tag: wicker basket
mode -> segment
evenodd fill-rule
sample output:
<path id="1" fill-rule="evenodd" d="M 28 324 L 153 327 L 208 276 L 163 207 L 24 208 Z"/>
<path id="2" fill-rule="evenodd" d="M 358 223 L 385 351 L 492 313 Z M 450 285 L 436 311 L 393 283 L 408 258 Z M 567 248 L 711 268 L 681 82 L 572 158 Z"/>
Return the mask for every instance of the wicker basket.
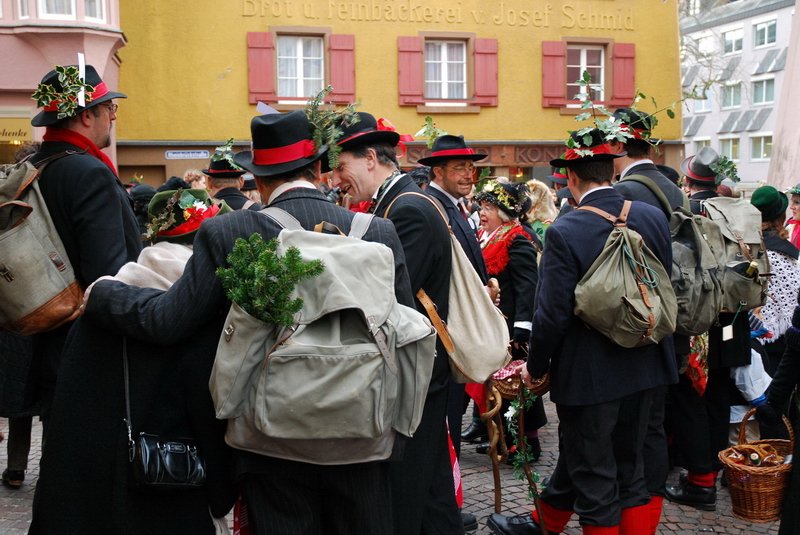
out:
<path id="1" fill-rule="evenodd" d="M 514 360 L 493 375 L 490 379 L 491 386 L 497 389 L 502 398 L 511 400 L 517 398 L 522 385 L 522 381 L 520 375 L 512 373 L 515 368 L 525 363 L 525 360 Z M 549 376 L 547 373 L 544 377 L 534 383 L 533 387 L 528 389 L 537 396 L 541 396 L 549 391 Z"/>
<path id="2" fill-rule="evenodd" d="M 717 454 L 724 467 L 732 503 L 732 511 L 735 516 L 751 522 L 760 523 L 772 522 L 779 519 L 783 500 L 792 468 L 792 464 L 764 467 L 737 464 L 727 458 L 732 451 L 731 447 Z M 775 439 L 761 440 L 750 443 L 755 445 L 764 444 L 770 445 L 781 455 L 785 457 L 793 452 L 795 437 L 789 421 L 784 415 L 783 420 L 789 432 L 790 440 Z M 746 423 L 755 412 L 755 408 L 751 408 L 745 415 L 739 429 L 739 444 L 746 444 Z"/>

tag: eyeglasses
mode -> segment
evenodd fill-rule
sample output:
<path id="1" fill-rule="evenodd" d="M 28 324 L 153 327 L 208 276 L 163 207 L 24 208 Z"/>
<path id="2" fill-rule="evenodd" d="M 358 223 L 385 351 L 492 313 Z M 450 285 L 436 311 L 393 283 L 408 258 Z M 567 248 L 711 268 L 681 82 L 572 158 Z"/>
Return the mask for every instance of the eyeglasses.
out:
<path id="1" fill-rule="evenodd" d="M 449 169 L 458 173 L 465 173 L 471 174 L 475 172 L 475 166 L 473 165 L 466 165 L 463 164 L 455 166 L 449 167 Z"/>
<path id="2" fill-rule="evenodd" d="M 104 103 L 103 105 L 108 109 L 111 114 L 115 114 L 117 111 L 119 106 L 115 103 Z"/>

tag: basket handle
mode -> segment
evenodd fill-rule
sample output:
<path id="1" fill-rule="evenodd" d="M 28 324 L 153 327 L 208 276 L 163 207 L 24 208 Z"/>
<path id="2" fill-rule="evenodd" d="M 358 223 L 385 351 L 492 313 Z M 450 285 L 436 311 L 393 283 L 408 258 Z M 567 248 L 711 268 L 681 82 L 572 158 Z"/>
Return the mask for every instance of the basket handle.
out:
<path id="1" fill-rule="evenodd" d="M 739 431 L 738 444 L 746 444 L 746 423 L 756 412 L 756 408 L 752 406 L 743 417 L 741 424 L 740 422 Z M 790 451 L 794 451 L 795 437 L 790 420 L 784 415 L 782 415 L 782 420 L 788 431 L 790 443 Z"/>

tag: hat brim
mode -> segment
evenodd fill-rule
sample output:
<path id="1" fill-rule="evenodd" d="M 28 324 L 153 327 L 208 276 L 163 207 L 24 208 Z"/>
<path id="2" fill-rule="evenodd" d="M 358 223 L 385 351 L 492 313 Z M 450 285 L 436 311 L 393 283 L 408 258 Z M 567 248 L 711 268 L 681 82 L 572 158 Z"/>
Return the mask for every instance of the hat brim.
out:
<path id="1" fill-rule="evenodd" d="M 427 166 L 436 166 L 442 162 L 445 162 L 451 160 L 466 160 L 479 161 L 484 159 L 489 155 L 485 154 L 465 154 L 463 155 L 441 156 L 431 156 L 419 159 L 416 163 Z"/>
<path id="2" fill-rule="evenodd" d="M 717 175 L 708 176 L 706 177 L 697 175 L 691 171 L 690 164 L 695 155 L 693 155 L 686 158 L 681 162 L 680 168 L 682 174 L 692 181 L 695 182 L 711 184 L 717 184 L 722 181 L 717 182 Z"/>
<path id="3" fill-rule="evenodd" d="M 400 135 L 396 132 L 388 130 L 377 130 L 367 132 L 357 133 L 350 137 L 336 142 L 344 150 L 349 150 L 353 147 L 378 143 L 387 143 L 393 146 L 397 145 L 400 139 Z"/>
<path id="4" fill-rule="evenodd" d="M 327 145 L 322 145 L 314 156 L 309 157 L 273 165 L 257 165 L 252 162 L 252 151 L 247 150 L 238 152 L 234 156 L 234 162 L 240 167 L 256 176 L 267 177 L 285 174 L 294 170 L 299 169 L 316 161 L 322 157 L 327 151 Z"/>
<path id="5" fill-rule="evenodd" d="M 626 153 L 621 153 L 615 154 L 605 153 L 603 154 L 597 154 L 590 156 L 567 160 L 561 158 L 550 160 L 549 164 L 554 167 L 571 167 L 572 165 L 584 162 L 597 161 L 609 161 L 626 155 Z"/>
<path id="6" fill-rule="evenodd" d="M 62 120 L 58 118 L 58 111 L 40 111 L 31 121 L 32 126 L 39 127 L 52 125 Z M 127 98 L 127 95 L 119 92 L 110 91 L 99 98 L 87 103 L 87 106 L 80 108 L 76 111 L 76 115 L 97 105 L 116 98 Z"/>
<path id="7" fill-rule="evenodd" d="M 568 199 L 572 198 L 572 194 L 570 190 L 568 188 L 564 187 L 556 191 L 556 196 L 558 200 Z"/>
<path id="8" fill-rule="evenodd" d="M 557 177 L 554 175 L 547 175 L 547 179 L 552 183 L 553 183 L 565 186 L 567 185 L 567 178 Z"/>

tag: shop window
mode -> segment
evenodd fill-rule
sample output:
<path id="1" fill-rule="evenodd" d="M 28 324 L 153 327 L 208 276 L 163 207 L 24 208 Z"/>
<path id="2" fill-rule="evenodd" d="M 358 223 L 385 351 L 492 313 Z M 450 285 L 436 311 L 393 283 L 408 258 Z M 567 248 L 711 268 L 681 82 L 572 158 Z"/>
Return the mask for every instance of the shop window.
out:
<path id="1" fill-rule="evenodd" d="M 576 82 L 582 75 L 583 70 L 588 70 L 592 76 L 592 101 L 611 107 L 629 106 L 635 96 L 635 43 L 616 43 L 609 41 L 585 43 L 557 41 L 543 41 L 542 46 L 542 83 L 543 107 L 568 107 L 580 105 L 580 101 L 574 98 L 581 88 Z"/>
<path id="2" fill-rule="evenodd" d="M 755 136 L 751 138 L 751 160 L 756 161 L 762 161 L 771 159 L 772 143 L 772 135 L 766 136 Z"/>
<path id="3" fill-rule="evenodd" d="M 777 27 L 776 20 L 773 20 L 760 23 L 754 25 L 754 47 L 764 46 L 776 43 L 776 35 Z"/>
<path id="4" fill-rule="evenodd" d="M 355 101 L 355 39 L 354 35 L 321 33 L 318 28 L 305 33 L 293 28 L 291 32 L 283 32 L 279 29 L 269 32 L 247 32 L 248 58 L 248 92 L 250 104 L 259 102 L 302 105 L 327 85 L 331 85 L 333 90 L 326 99 L 337 104 L 348 104 Z"/>
<path id="5" fill-rule="evenodd" d="M 766 104 L 774 102 L 774 86 L 775 80 L 771 78 L 769 79 L 760 80 L 752 82 L 752 98 L 753 104 Z"/>
<path id="6" fill-rule="evenodd" d="M 437 113 L 479 112 L 481 106 L 498 106 L 498 48 L 496 39 L 477 38 L 472 34 L 436 32 L 423 32 L 418 36 L 398 36 L 398 71 L 399 105 L 404 106 L 416 106 L 421 113 L 435 108 Z"/>

